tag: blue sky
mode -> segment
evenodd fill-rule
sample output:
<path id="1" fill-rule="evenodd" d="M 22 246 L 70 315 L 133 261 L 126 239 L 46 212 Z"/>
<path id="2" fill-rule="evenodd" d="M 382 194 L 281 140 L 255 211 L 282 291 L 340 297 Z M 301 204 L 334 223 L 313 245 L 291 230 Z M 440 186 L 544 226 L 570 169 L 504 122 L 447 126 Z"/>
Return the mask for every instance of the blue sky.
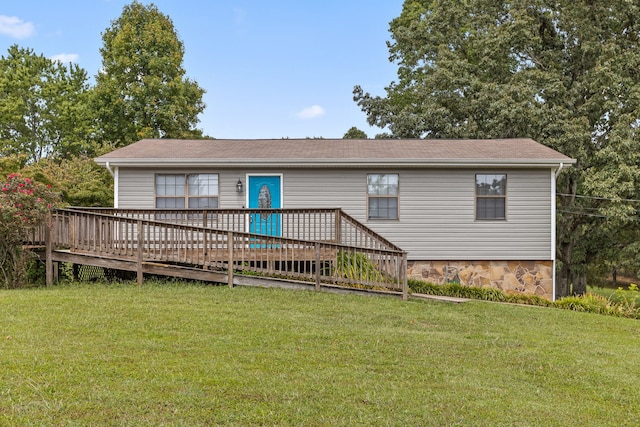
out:
<path id="1" fill-rule="evenodd" d="M 310 137 L 341 138 L 350 127 L 356 126 L 372 137 L 382 130 L 368 126 L 365 115 L 351 99 L 354 84 L 376 95 L 384 95 L 384 88 L 396 78 L 397 67 L 388 61 L 389 22 L 400 14 L 403 0 L 274 0 L 270 1 L 252 0 L 155 0 L 154 4 L 171 19 L 185 47 L 184 65 L 187 75 L 207 91 L 203 99 L 207 105 L 198 127 L 210 136 L 218 138 L 299 138 Z M 9 46 L 16 44 L 48 57 L 75 62 L 87 71 L 92 80 L 101 64 L 102 33 L 131 1 L 115 0 L 11 0 L 0 4 L 0 55 L 6 55 Z"/>

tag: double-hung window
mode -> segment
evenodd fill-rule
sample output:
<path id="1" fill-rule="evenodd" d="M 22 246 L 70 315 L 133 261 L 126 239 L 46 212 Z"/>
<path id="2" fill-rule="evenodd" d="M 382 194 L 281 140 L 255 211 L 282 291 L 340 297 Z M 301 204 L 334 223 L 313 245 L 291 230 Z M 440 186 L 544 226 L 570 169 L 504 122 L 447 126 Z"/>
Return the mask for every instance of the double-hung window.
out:
<path id="1" fill-rule="evenodd" d="M 368 219 L 398 219 L 399 174 L 367 174 L 368 215 Z"/>
<path id="2" fill-rule="evenodd" d="M 476 220 L 506 220 L 506 198 L 507 174 L 476 174 L 475 178 L 476 182 Z"/>
<path id="3" fill-rule="evenodd" d="M 185 180 L 185 175 L 172 175 L 156 175 L 155 179 L 156 201 L 156 208 L 161 209 L 185 209 L 185 189 L 186 185 Z"/>
<path id="4" fill-rule="evenodd" d="M 191 174 L 187 176 L 188 200 L 187 205 L 189 209 L 201 209 L 218 208 L 218 174 Z"/>
<path id="5" fill-rule="evenodd" d="M 155 204 L 157 209 L 197 209 L 218 208 L 218 174 L 157 174 L 155 177 L 155 189 L 156 195 Z"/>

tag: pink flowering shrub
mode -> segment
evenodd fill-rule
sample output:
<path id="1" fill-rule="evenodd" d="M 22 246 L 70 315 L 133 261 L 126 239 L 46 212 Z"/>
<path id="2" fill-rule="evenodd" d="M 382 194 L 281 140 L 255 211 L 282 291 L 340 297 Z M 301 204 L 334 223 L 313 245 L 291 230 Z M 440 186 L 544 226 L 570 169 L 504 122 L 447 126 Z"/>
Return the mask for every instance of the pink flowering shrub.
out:
<path id="1" fill-rule="evenodd" d="M 0 280 L 6 288 L 11 288 L 23 286 L 27 268 L 29 264 L 31 253 L 22 249 L 34 228 L 42 223 L 51 209 L 59 200 L 58 196 L 47 186 L 37 183 L 33 179 L 17 174 L 10 174 L 0 188 Z"/>

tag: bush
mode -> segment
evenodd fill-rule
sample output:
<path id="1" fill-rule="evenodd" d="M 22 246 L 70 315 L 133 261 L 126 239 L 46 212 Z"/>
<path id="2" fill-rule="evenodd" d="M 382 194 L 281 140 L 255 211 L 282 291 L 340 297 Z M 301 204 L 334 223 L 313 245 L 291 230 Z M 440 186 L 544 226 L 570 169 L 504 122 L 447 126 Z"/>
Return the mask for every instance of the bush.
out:
<path id="1" fill-rule="evenodd" d="M 575 311 L 588 312 L 603 314 L 611 314 L 612 310 L 610 301 L 606 297 L 599 295 L 588 293 L 580 296 L 570 296 L 564 297 L 556 301 L 555 305 L 560 308 L 570 309 Z"/>
<path id="2" fill-rule="evenodd" d="M 466 286 L 456 283 L 450 283 L 442 285 L 437 285 L 414 279 L 410 279 L 408 282 L 409 287 L 413 293 L 421 293 L 429 295 L 437 295 L 475 299 L 498 302 L 514 303 L 541 306 L 548 306 L 553 303 L 537 296 L 520 294 L 509 295 L 500 290 L 492 288 L 483 288 L 472 286 Z"/>
<path id="3" fill-rule="evenodd" d="M 619 286 L 615 293 L 609 298 L 615 305 L 617 311 L 623 316 L 628 317 L 640 318 L 640 292 L 637 285 L 632 283 L 627 290 Z"/>
<path id="4" fill-rule="evenodd" d="M 28 278 L 29 266 L 33 267 L 32 260 L 34 255 L 23 247 L 28 238 L 29 232 L 42 223 L 51 209 L 58 200 L 58 196 L 47 187 L 19 174 L 10 174 L 0 190 L 0 280 L 5 288 L 15 288 L 24 286 Z"/>
<path id="5" fill-rule="evenodd" d="M 436 295 L 477 299 L 489 301 L 562 308 L 577 311 L 640 319 L 640 292 L 635 284 L 631 284 L 628 290 L 620 288 L 609 298 L 589 293 L 581 296 L 573 296 L 565 297 L 553 302 L 534 295 L 516 294 L 507 294 L 499 290 L 490 288 L 482 288 L 451 283 L 443 285 L 437 285 L 413 279 L 408 281 L 411 292 L 432 295 Z"/>
<path id="6" fill-rule="evenodd" d="M 337 255 L 337 260 L 334 273 L 338 277 L 342 277 L 356 281 L 365 281 L 381 283 L 387 281 L 382 273 L 373 262 L 369 259 L 365 253 L 354 253 L 340 250 Z"/>

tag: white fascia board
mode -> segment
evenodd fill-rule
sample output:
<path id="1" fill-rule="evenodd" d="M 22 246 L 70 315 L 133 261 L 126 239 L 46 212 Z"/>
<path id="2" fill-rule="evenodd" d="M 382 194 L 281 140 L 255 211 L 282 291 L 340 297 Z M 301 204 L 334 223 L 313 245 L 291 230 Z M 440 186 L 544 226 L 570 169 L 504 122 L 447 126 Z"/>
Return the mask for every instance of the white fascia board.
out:
<path id="1" fill-rule="evenodd" d="M 123 159 L 111 158 L 107 160 L 97 158 L 96 163 L 103 165 L 109 164 L 115 166 L 144 167 L 209 167 L 213 166 L 224 167 L 328 167 L 336 168 L 341 167 L 351 168 L 356 167 L 399 167 L 403 168 L 454 167 L 495 167 L 528 168 L 532 167 L 541 168 L 557 168 L 560 164 L 575 163 L 567 159 L 553 160 L 509 159 L 505 160 L 485 159 L 440 159 L 424 161 L 417 161 L 413 159 L 378 160 L 366 159 L 339 160 L 333 159 L 276 159 L 272 160 L 258 159 Z"/>

